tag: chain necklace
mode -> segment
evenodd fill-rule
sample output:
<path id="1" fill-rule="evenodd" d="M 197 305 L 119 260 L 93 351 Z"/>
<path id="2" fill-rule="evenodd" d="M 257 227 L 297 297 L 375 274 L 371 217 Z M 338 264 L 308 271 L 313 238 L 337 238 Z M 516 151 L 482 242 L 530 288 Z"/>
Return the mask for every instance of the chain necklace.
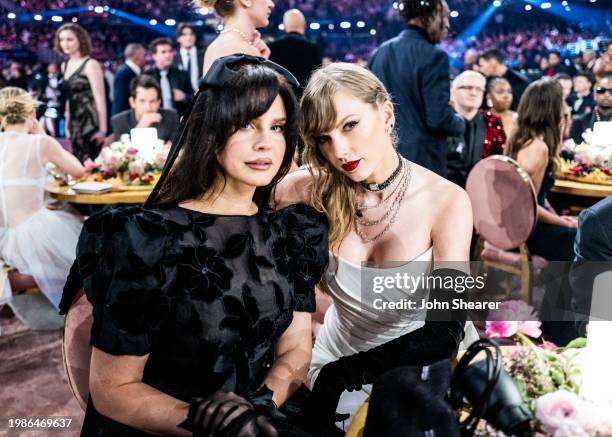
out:
<path id="1" fill-rule="evenodd" d="M 597 122 L 601 122 L 602 121 L 601 116 L 601 115 L 598 109 L 595 108 L 595 114 L 596 120 Z"/>
<path id="2" fill-rule="evenodd" d="M 252 41 L 247 37 L 245 33 L 238 29 L 234 27 L 229 26 L 224 28 L 225 29 L 220 32 L 220 34 L 224 34 L 229 32 L 233 32 L 237 33 L 250 45 L 252 45 Z"/>
<path id="3" fill-rule="evenodd" d="M 397 167 L 391 175 L 390 177 L 380 184 L 374 183 L 367 183 L 361 180 L 360 184 L 365 190 L 373 192 L 379 192 L 385 190 L 397 177 L 399 175 L 402 168 L 402 158 L 398 151 L 397 153 L 399 160 L 399 162 Z"/>
<path id="4" fill-rule="evenodd" d="M 389 211 L 385 215 L 385 217 L 390 215 L 389 221 L 385 226 L 382 231 L 373 237 L 370 237 L 366 235 L 358 217 L 356 217 L 355 224 L 355 228 L 356 232 L 360 237 L 364 243 L 374 243 L 383 237 L 388 231 L 396 220 L 398 214 L 403 200 L 411 179 L 411 168 L 410 164 L 407 160 L 405 164 L 406 168 L 407 176 L 398 195 L 392 204 Z M 382 219 L 375 221 L 376 222 L 380 223 L 384 220 Z M 363 226 L 367 226 L 369 225 L 364 223 Z M 391 210 L 394 212 L 391 214 Z M 371 221 L 366 223 L 372 223 Z"/>
<path id="5" fill-rule="evenodd" d="M 393 202 L 389 208 L 383 216 L 375 220 L 368 220 L 361 216 L 357 215 L 355 219 L 357 224 L 364 226 L 374 226 L 379 224 L 386 220 L 386 219 L 398 206 L 399 202 L 401 202 L 402 193 L 404 192 L 410 182 L 408 178 L 403 178 L 403 182 L 401 190 L 399 194 L 395 198 Z"/>
<path id="6" fill-rule="evenodd" d="M 362 211 L 365 210 L 373 209 L 381 207 L 391 199 L 402 185 L 407 174 L 406 172 L 402 171 L 401 176 L 398 182 L 390 193 L 379 202 L 379 203 L 372 205 L 361 204 L 357 203 L 356 208 L 356 215 L 361 218 L 362 214 Z"/>

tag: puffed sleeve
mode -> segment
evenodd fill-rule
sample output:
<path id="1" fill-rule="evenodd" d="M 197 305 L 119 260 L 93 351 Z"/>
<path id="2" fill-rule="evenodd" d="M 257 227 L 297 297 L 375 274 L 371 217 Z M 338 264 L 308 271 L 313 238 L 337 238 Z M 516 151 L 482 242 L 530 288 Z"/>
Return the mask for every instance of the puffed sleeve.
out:
<path id="1" fill-rule="evenodd" d="M 294 306 L 294 311 L 314 312 L 316 307 L 315 298 L 315 285 L 320 281 L 328 262 L 328 224 L 325 215 L 304 204 L 294 204 L 282 210 L 283 223 L 286 230 L 286 249 L 290 260 L 289 267 L 289 274 L 293 284 Z"/>
<path id="2" fill-rule="evenodd" d="M 144 355 L 150 352 L 152 337 L 168 312 L 169 306 L 167 291 L 176 278 L 176 269 L 172 259 L 174 244 L 171 234 L 164 228 L 162 216 L 132 205 L 108 208 L 90 217 L 85 223 L 78 242 L 76 259 L 67 286 L 75 282 L 74 275 L 79 276 L 86 295 L 93 307 L 93 323 L 91 335 L 91 345 L 105 352 L 115 355 Z"/>

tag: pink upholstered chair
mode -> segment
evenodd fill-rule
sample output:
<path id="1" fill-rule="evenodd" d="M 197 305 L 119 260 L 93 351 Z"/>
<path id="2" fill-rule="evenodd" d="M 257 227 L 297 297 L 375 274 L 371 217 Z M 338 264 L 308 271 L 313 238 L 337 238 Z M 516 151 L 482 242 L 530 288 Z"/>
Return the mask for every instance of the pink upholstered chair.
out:
<path id="1" fill-rule="evenodd" d="M 92 314 L 92 307 L 82 289 L 77 295 L 65 318 L 63 342 L 62 348 L 64 364 L 72 392 L 83 409 L 85 411 L 89 396 L 89 373 L 91 353 L 90 338 L 93 319 Z"/>
<path id="2" fill-rule="evenodd" d="M 531 303 L 532 277 L 532 263 L 538 266 L 543 266 L 547 263 L 542 257 L 531 257 L 525 242 L 535 227 L 537 216 L 537 199 L 536 192 L 530 177 L 519 165 L 516 161 L 507 156 L 493 155 L 477 163 L 469 174 L 466 185 L 466 189 L 472 204 L 476 232 L 479 238 L 473 258 L 484 261 L 485 266 L 520 275 L 521 279 L 521 295 L 526 302 Z"/>

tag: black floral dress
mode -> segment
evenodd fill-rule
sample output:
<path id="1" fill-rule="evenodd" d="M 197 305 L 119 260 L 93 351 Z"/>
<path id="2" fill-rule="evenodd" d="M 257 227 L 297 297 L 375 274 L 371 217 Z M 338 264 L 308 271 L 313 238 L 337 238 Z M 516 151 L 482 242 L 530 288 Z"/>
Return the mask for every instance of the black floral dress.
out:
<path id="1" fill-rule="evenodd" d="M 77 257 L 66 286 L 60 307 L 65 311 L 82 284 L 93 309 L 92 346 L 112 355 L 149 355 L 143 374 L 143 382 L 169 395 L 188 402 L 192 397 L 209 395 L 220 389 L 242 394 L 259 386 L 274 360 L 274 344 L 291 323 L 293 311 L 315 312 L 314 287 L 326 267 L 328 255 L 327 224 L 324 216 L 304 205 L 294 205 L 282 210 L 261 210 L 254 216 L 232 216 L 203 213 L 178 207 L 148 210 L 137 206 L 110 207 L 92 216 L 85 224 L 78 243 Z M 103 416 L 96 411 L 90 399 L 81 435 L 101 436 L 148 435 Z"/>

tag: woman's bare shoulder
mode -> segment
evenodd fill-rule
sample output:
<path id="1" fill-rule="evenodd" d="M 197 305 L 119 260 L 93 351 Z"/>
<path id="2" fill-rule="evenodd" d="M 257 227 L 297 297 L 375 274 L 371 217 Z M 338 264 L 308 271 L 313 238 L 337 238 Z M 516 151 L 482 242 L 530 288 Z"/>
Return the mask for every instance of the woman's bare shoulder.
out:
<path id="1" fill-rule="evenodd" d="M 282 208 L 295 203 L 311 204 L 312 180 L 310 172 L 305 167 L 301 167 L 287 175 L 277 184 L 274 195 L 275 204 L 277 208 Z"/>
<path id="2" fill-rule="evenodd" d="M 434 215 L 444 215 L 449 209 L 456 210 L 456 209 L 469 210 L 471 215 L 471 208 L 469 198 L 464 189 L 454 183 L 431 171 L 417 164 L 411 163 L 412 169 L 412 179 L 414 191 L 419 193 L 425 204 L 434 209 Z"/>

